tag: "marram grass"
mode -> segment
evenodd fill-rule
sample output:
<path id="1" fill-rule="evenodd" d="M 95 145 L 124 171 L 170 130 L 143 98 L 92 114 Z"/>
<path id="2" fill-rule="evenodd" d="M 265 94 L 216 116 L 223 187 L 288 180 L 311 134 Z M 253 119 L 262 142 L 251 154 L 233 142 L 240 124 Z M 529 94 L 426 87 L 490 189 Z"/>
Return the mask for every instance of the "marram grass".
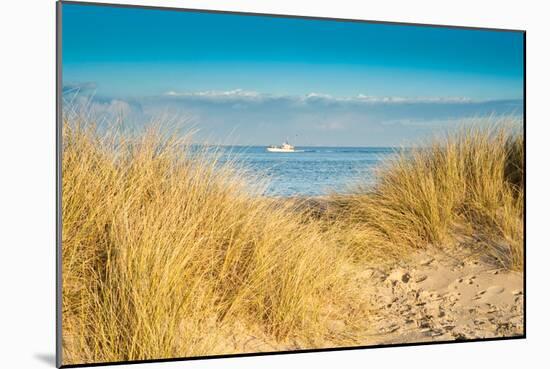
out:
<path id="1" fill-rule="evenodd" d="M 250 188 L 242 180 L 244 173 L 233 166 L 216 164 L 211 154 L 193 149 L 188 138 L 163 137 L 156 129 L 142 135 L 121 137 L 115 133 L 99 134 L 91 127 L 66 122 L 63 127 L 63 327 L 64 363 L 99 362 L 177 357 L 223 353 L 220 327 L 229 327 L 237 322 L 261 326 L 266 334 L 280 340 L 293 334 L 313 338 L 324 332 L 320 312 L 324 301 L 331 298 L 331 290 L 339 284 L 338 269 L 342 261 L 327 232 L 322 232 L 319 225 L 308 221 L 305 214 L 293 210 L 293 203 L 283 205 L 250 193 Z"/>
<path id="2" fill-rule="evenodd" d="M 346 225 L 342 231 L 342 236 L 357 258 L 375 260 L 396 260 L 419 248 L 461 245 L 484 256 L 488 256 L 501 267 L 518 270 L 523 270 L 524 159 L 523 154 L 523 136 L 517 129 L 517 122 L 504 120 L 493 124 L 464 128 L 441 139 L 436 139 L 426 145 L 399 152 L 395 158 L 379 169 L 376 184 L 372 187 L 354 186 L 351 195 L 333 195 L 334 212 Z"/>

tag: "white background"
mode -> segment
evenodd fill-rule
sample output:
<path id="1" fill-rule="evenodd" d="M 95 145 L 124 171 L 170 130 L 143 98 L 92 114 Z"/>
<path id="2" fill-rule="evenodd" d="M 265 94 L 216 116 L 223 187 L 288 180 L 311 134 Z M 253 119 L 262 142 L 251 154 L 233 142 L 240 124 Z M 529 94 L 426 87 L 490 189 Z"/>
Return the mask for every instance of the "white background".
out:
<path id="1" fill-rule="evenodd" d="M 527 340 L 473 343 L 321 353 L 151 364 L 141 367 L 152 368 L 224 368 L 339 367 L 367 367 L 449 368 L 482 367 L 517 368 L 529 362 L 539 362 L 535 367 L 542 367 L 549 361 L 543 350 L 549 343 L 548 302 L 550 265 L 548 184 L 550 136 L 549 86 L 549 14 L 542 1 L 470 0 L 441 1 L 415 0 L 390 0 L 371 2 L 356 0 L 321 1 L 317 0 L 250 0 L 156 1 L 120 1 L 125 3 L 330 17 L 521 29 L 527 29 L 527 145 L 528 168 L 527 191 L 527 271 L 528 279 Z M 2 0 L 0 27 L 0 164 L 0 368 L 28 368 L 53 367 L 55 347 L 55 169 L 55 5 L 53 0 Z"/>

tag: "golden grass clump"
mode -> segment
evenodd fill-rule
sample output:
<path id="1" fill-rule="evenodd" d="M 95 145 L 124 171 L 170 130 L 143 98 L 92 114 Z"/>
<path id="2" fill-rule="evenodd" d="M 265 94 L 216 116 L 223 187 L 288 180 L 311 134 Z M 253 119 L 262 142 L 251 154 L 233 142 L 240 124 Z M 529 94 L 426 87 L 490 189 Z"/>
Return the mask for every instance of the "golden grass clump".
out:
<path id="1" fill-rule="evenodd" d="M 244 173 L 233 164 L 217 162 L 209 149 L 191 145 L 189 138 L 164 137 L 159 130 L 151 129 L 143 134 L 101 133 L 91 125 L 76 121 L 63 124 L 62 201 L 63 364 L 180 357 L 224 353 L 223 335 L 235 325 L 256 326 L 269 336 L 279 340 L 296 335 L 312 340 L 324 333 L 322 312 L 323 302 L 343 287 L 338 275 L 342 257 L 333 246 L 328 234 L 290 202 L 283 204 L 260 196 L 243 181 Z"/>
<path id="2" fill-rule="evenodd" d="M 426 146 L 404 150 L 379 171 L 376 184 L 372 187 L 356 186 L 350 196 L 333 195 L 333 216 L 346 219 L 346 225 L 342 231 L 343 242 L 348 244 L 356 258 L 378 261 L 402 259 L 413 250 L 431 245 L 444 246 L 455 243 L 476 245 L 475 250 L 491 257 L 504 267 L 517 270 L 523 270 L 523 212 L 524 194 L 523 173 L 524 169 L 523 138 L 512 123 L 500 122 L 499 126 L 466 128 L 449 135 L 443 140 L 435 140 Z"/>

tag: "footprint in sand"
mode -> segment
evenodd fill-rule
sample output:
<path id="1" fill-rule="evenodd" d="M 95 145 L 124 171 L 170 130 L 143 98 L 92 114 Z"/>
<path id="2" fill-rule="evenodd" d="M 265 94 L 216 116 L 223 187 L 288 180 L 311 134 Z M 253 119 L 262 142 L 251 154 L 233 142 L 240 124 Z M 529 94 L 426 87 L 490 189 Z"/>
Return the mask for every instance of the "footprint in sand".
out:
<path id="1" fill-rule="evenodd" d="M 494 295 L 502 293 L 504 291 L 504 287 L 500 286 L 492 286 L 488 288 L 487 288 L 486 292 L 489 294 Z"/>
<path id="2" fill-rule="evenodd" d="M 477 293 L 472 299 L 473 300 L 479 300 L 483 299 L 484 300 L 488 300 L 492 297 L 500 294 L 505 291 L 504 287 L 500 286 L 491 286 L 486 289 L 487 290 L 482 290 Z"/>
<path id="3" fill-rule="evenodd" d="M 420 283 L 424 281 L 428 278 L 427 275 L 419 275 L 421 276 L 417 276 L 415 280 L 416 283 Z"/>

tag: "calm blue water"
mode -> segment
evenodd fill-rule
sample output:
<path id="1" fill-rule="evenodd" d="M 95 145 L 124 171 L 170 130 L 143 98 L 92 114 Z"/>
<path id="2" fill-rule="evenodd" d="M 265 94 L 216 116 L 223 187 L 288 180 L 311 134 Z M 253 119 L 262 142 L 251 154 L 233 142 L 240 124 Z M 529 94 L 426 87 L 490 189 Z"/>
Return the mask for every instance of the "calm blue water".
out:
<path id="1" fill-rule="evenodd" d="M 304 152 L 286 153 L 273 153 L 267 152 L 265 146 L 247 147 L 226 147 L 224 157 L 230 157 L 234 160 L 241 161 L 253 172 L 269 179 L 268 195 L 275 196 L 317 196 L 326 194 L 332 191 L 345 192 L 349 189 L 349 185 L 359 180 L 363 182 L 372 183 L 373 177 L 373 169 L 383 161 L 396 154 L 396 149 L 392 148 L 338 147 L 297 147 L 298 150 L 304 150 Z"/>

